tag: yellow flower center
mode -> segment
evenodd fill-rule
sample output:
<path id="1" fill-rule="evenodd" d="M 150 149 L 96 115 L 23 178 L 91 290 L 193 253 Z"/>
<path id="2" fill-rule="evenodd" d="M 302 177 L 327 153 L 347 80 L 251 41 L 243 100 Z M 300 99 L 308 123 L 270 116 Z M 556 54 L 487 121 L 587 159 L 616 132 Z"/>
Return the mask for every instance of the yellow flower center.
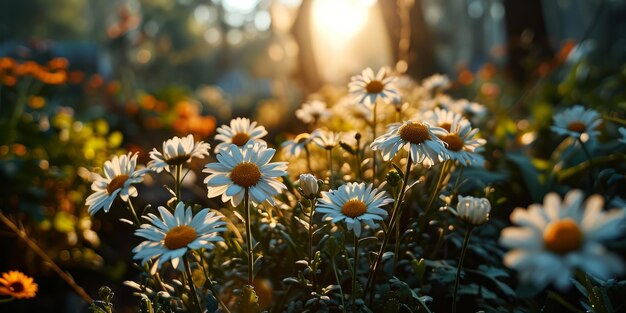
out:
<path id="1" fill-rule="evenodd" d="M 401 138 L 405 141 L 415 144 L 419 144 L 431 139 L 428 128 L 424 124 L 420 123 L 410 123 L 412 124 L 407 124 L 403 126 L 399 129 L 399 134 Z"/>
<path id="2" fill-rule="evenodd" d="M 449 134 L 444 136 L 439 136 L 440 139 L 448 144 L 447 149 L 453 151 L 458 151 L 462 150 L 464 146 L 464 142 L 463 141 L 458 134 L 452 133 Z"/>
<path id="3" fill-rule="evenodd" d="M 191 157 L 190 155 L 185 155 L 176 156 L 165 161 L 168 165 L 174 166 L 181 165 L 187 162 Z"/>
<path id="4" fill-rule="evenodd" d="M 356 199 L 353 199 L 348 201 L 343 205 L 341 210 L 342 214 L 343 214 L 352 218 L 355 218 L 362 215 L 366 213 L 367 209 L 367 207 L 365 203 L 361 201 Z"/>
<path id="5" fill-rule="evenodd" d="M 586 128 L 586 126 L 583 122 L 579 121 L 575 121 L 571 123 L 567 126 L 567 128 L 568 130 L 576 132 L 581 133 L 585 132 Z"/>
<path id="6" fill-rule="evenodd" d="M 123 174 L 115 177 L 110 181 L 106 188 L 107 192 L 109 195 L 111 194 L 115 191 L 123 187 L 124 183 L 129 179 L 129 175 Z"/>
<path id="7" fill-rule="evenodd" d="M 565 254 L 572 251 L 578 250 L 583 245 L 583 233 L 575 222 L 571 219 L 565 219 L 553 222 L 546 227 L 543 237 L 545 248 L 548 250 L 558 254 Z"/>
<path id="8" fill-rule="evenodd" d="M 236 184 L 242 187 L 247 188 L 256 185 L 260 181 L 261 177 L 261 173 L 257 165 L 253 163 L 249 162 L 243 162 L 235 166 L 231 172 L 230 175 L 231 180 Z"/>
<path id="9" fill-rule="evenodd" d="M 439 127 L 444 129 L 449 132 L 450 132 L 451 128 L 451 124 L 446 122 L 439 124 Z"/>
<path id="10" fill-rule="evenodd" d="M 383 91 L 384 87 L 383 83 L 377 80 L 371 80 L 365 87 L 367 93 L 374 94 L 379 93 Z"/>
<path id="11" fill-rule="evenodd" d="M 24 289 L 24 285 L 20 282 L 14 282 L 10 284 L 9 289 L 11 291 L 17 293 L 22 292 Z"/>
<path id="12" fill-rule="evenodd" d="M 197 234 L 194 228 L 186 225 L 181 225 L 173 228 L 168 231 L 164 239 L 164 245 L 170 250 L 175 250 L 186 246 L 197 238 Z"/>
<path id="13" fill-rule="evenodd" d="M 232 137 L 231 142 L 236 145 L 240 147 L 244 146 L 250 139 L 250 136 L 246 133 L 237 133 Z"/>

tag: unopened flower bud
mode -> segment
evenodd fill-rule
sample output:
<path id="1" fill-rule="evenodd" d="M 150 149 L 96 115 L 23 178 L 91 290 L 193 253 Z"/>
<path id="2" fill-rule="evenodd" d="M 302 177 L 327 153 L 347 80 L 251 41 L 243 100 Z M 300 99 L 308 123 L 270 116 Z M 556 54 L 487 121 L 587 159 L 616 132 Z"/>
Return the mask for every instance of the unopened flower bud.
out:
<path id="1" fill-rule="evenodd" d="M 305 198 L 312 199 L 316 198 L 318 193 L 319 187 L 317 178 L 314 175 L 310 174 L 301 174 L 300 177 L 300 187 Z"/>
<path id="2" fill-rule="evenodd" d="M 395 170 L 392 169 L 392 170 L 387 173 L 386 178 L 387 182 L 390 186 L 395 187 L 399 186 L 402 180 L 402 178 L 400 174 Z"/>
<path id="3" fill-rule="evenodd" d="M 469 196 L 464 197 L 459 195 L 458 199 L 457 210 L 457 216 L 465 222 L 474 226 L 478 226 L 484 224 L 488 220 L 491 207 L 489 200 L 485 198 L 477 198 Z"/>

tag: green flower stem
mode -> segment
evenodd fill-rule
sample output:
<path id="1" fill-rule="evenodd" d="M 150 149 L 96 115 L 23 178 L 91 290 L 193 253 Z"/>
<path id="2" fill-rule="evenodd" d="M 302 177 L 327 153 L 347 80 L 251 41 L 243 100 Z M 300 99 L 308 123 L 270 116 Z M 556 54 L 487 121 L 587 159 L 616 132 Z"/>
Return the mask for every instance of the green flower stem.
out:
<path id="1" fill-rule="evenodd" d="M 592 156 L 590 152 L 583 141 L 579 138 L 577 140 L 580 144 L 583 151 L 589 163 L 588 178 L 589 179 L 590 191 L 594 190 L 593 189 L 594 184 L 593 177 L 593 171 L 594 165 Z"/>
<path id="2" fill-rule="evenodd" d="M 306 156 L 307 165 L 309 172 L 313 172 L 311 165 L 310 152 L 307 145 L 305 143 L 304 148 L 304 149 Z"/>
<path id="3" fill-rule="evenodd" d="M 333 189 L 335 184 L 334 183 L 334 179 L 332 166 L 333 160 L 332 152 L 332 148 L 328 149 L 327 149 L 329 153 L 329 174 L 330 188 Z"/>
<path id="4" fill-rule="evenodd" d="M 377 274 L 382 261 L 382 257 L 386 249 L 390 236 L 391 231 L 393 230 L 398 220 L 397 216 L 400 210 L 400 208 L 405 196 L 412 164 L 412 160 L 410 154 L 407 158 L 407 162 L 406 169 L 403 179 L 403 183 L 398 198 L 393 207 L 390 220 L 390 224 L 388 229 L 384 236 L 383 241 L 378 252 L 376 259 L 370 269 L 369 276 L 366 285 L 365 291 L 370 290 L 370 302 L 373 301 L 373 284 L 375 283 Z"/>
<path id="5" fill-rule="evenodd" d="M 360 180 L 361 178 L 361 157 L 360 134 L 357 136 L 356 137 L 356 155 L 355 153 L 356 161 L 356 176 L 357 180 Z"/>
<path id="6" fill-rule="evenodd" d="M 198 255 L 199 255 L 202 266 L 201 265 L 205 278 L 205 279 L 212 293 L 222 308 L 226 313 L 231 313 L 227 306 L 219 296 L 219 293 L 216 291 L 215 286 L 212 281 L 209 275 L 207 270 L 204 265 L 206 263 L 208 267 L 209 266 L 208 262 L 206 262 L 204 255 L 203 251 L 198 251 Z"/>
<path id="7" fill-rule="evenodd" d="M 435 202 L 435 200 L 439 194 L 441 188 L 444 180 L 449 171 L 452 164 L 452 160 L 446 160 L 442 165 L 439 177 L 435 186 L 432 191 L 431 196 L 424 210 L 424 214 L 421 218 L 419 224 L 419 228 L 421 232 L 424 232 L 427 223 L 432 212 L 432 207 Z"/>
<path id="8" fill-rule="evenodd" d="M 182 183 L 181 178 L 182 169 L 182 165 L 176 165 L 175 176 L 175 193 L 177 201 L 181 201 L 181 194 L 180 196 L 181 191 L 181 187 Z"/>
<path id="9" fill-rule="evenodd" d="M 254 285 L 253 284 L 254 268 L 253 248 L 252 244 L 251 223 L 249 203 L 249 189 L 250 188 L 246 187 L 244 193 L 244 209 L 246 232 L 247 249 L 248 259 L 248 281 L 250 286 Z"/>
<path id="10" fill-rule="evenodd" d="M 394 272 L 399 258 L 398 259 L 400 244 L 400 227 L 398 226 L 399 227 L 395 227 L 395 236 L 396 240 L 394 249 L 394 253 L 393 266 L 392 268 Z M 402 210 L 400 208 L 400 212 L 397 214 L 396 221 L 394 221 L 394 225 L 398 225 L 397 224 L 402 214 Z M 395 187 L 394 194 L 394 201 L 397 201 L 398 199 L 399 194 L 397 190 L 397 187 Z"/>
<path id="11" fill-rule="evenodd" d="M 308 248 L 309 262 L 313 262 L 313 216 L 315 208 L 316 203 L 316 199 L 314 198 L 314 199 L 310 200 L 311 206 L 310 205 L 309 220 L 309 237 Z"/>
<path id="12" fill-rule="evenodd" d="M 359 240 L 356 234 L 356 233 L 353 232 L 354 237 L 354 254 L 353 258 L 354 262 L 353 268 L 352 283 L 352 302 L 353 312 L 357 312 L 356 300 L 357 294 L 357 285 L 358 263 L 358 252 Z"/>
<path id="13" fill-rule="evenodd" d="M 140 228 L 141 224 L 140 220 L 138 216 L 130 198 L 128 200 L 128 208 L 129 210 L 132 214 L 134 218 L 137 228 Z"/>
<path id="14" fill-rule="evenodd" d="M 452 309 L 452 313 L 456 313 L 456 304 L 458 288 L 460 280 L 461 272 L 466 254 L 468 245 L 472 230 L 474 226 L 468 225 L 464 239 L 458 266 L 456 276 L 454 287 L 452 303 L 453 304 Z"/>
<path id="15" fill-rule="evenodd" d="M 197 292 L 194 284 L 189 262 L 187 255 L 185 254 L 183 257 L 183 261 L 185 269 L 186 277 L 188 283 L 190 288 L 190 293 L 191 293 L 190 297 L 196 308 L 198 312 L 202 313 L 203 311 L 199 301 Z"/>
<path id="16" fill-rule="evenodd" d="M 377 123 L 377 106 L 378 102 L 377 99 L 374 103 L 373 112 L 373 123 L 372 127 L 373 139 L 374 141 L 377 137 L 377 133 L 376 129 Z M 376 184 L 376 172 L 377 174 L 376 168 L 377 152 L 374 150 L 372 150 L 372 183 Z"/>
<path id="17" fill-rule="evenodd" d="M 345 298 L 343 290 L 337 273 L 336 264 L 334 258 L 334 256 L 331 260 L 331 266 L 338 286 L 339 286 L 340 296 L 341 294 L 342 310 L 345 313 L 346 313 L 346 307 L 344 298 Z"/>

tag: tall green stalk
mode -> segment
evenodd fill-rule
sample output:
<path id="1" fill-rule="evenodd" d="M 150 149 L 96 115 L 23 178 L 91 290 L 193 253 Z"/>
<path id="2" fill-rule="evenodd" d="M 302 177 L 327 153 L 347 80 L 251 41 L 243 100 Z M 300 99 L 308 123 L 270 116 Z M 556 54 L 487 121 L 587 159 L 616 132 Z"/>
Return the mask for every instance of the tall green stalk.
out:
<path id="1" fill-rule="evenodd" d="M 190 293 L 191 293 L 190 297 L 193 303 L 196 308 L 197 312 L 202 313 L 203 311 L 199 301 L 195 286 L 193 282 L 193 278 L 188 258 L 186 254 L 183 257 L 183 261 L 185 269 L 186 277 L 188 283 L 190 288 Z"/>
<path id="2" fill-rule="evenodd" d="M 357 293 L 357 289 L 358 267 L 358 252 L 359 240 L 356 234 L 356 233 L 353 232 L 354 236 L 354 256 L 353 260 L 354 260 L 352 280 L 352 302 L 353 312 L 357 312 L 356 299 Z"/>
<path id="3" fill-rule="evenodd" d="M 379 268 L 382 261 L 382 257 L 385 251 L 392 231 L 396 225 L 398 220 L 397 216 L 400 210 L 400 207 L 403 201 L 405 196 L 412 164 L 412 160 L 410 154 L 407 158 L 407 162 L 406 169 L 404 174 L 402 186 L 398 198 L 393 207 L 390 219 L 390 224 L 388 229 L 384 236 L 383 241 L 378 252 L 377 256 L 375 261 L 371 267 L 366 285 L 365 291 L 370 290 L 371 293 L 373 293 L 373 284 L 375 283 Z M 373 299 L 373 294 L 370 295 L 370 301 L 374 300 Z"/>
<path id="4" fill-rule="evenodd" d="M 468 224 L 467 228 L 463 243 L 460 257 L 457 269 L 455 282 L 454 287 L 453 295 L 453 299 L 452 313 L 456 313 L 456 307 L 458 288 L 460 282 L 461 272 L 466 254 L 468 245 L 472 230 L 473 230 L 473 226 L 469 225 Z"/>
<path id="5" fill-rule="evenodd" d="M 246 234 L 248 261 L 248 281 L 250 286 L 253 286 L 254 272 L 253 247 L 252 244 L 251 223 L 249 203 L 249 189 L 250 188 L 246 187 L 244 193 L 244 212 L 245 218 Z"/>

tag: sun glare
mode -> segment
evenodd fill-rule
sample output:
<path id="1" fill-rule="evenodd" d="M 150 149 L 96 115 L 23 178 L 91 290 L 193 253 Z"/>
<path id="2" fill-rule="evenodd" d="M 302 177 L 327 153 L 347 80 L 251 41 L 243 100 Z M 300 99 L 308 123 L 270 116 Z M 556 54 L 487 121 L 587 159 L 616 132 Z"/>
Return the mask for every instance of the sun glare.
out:
<path id="1" fill-rule="evenodd" d="M 343 40 L 348 39 L 363 28 L 369 16 L 369 9 L 377 1 L 363 0 L 316 0 L 312 6 L 313 26 L 334 36 L 328 36 L 335 40 Z"/>

